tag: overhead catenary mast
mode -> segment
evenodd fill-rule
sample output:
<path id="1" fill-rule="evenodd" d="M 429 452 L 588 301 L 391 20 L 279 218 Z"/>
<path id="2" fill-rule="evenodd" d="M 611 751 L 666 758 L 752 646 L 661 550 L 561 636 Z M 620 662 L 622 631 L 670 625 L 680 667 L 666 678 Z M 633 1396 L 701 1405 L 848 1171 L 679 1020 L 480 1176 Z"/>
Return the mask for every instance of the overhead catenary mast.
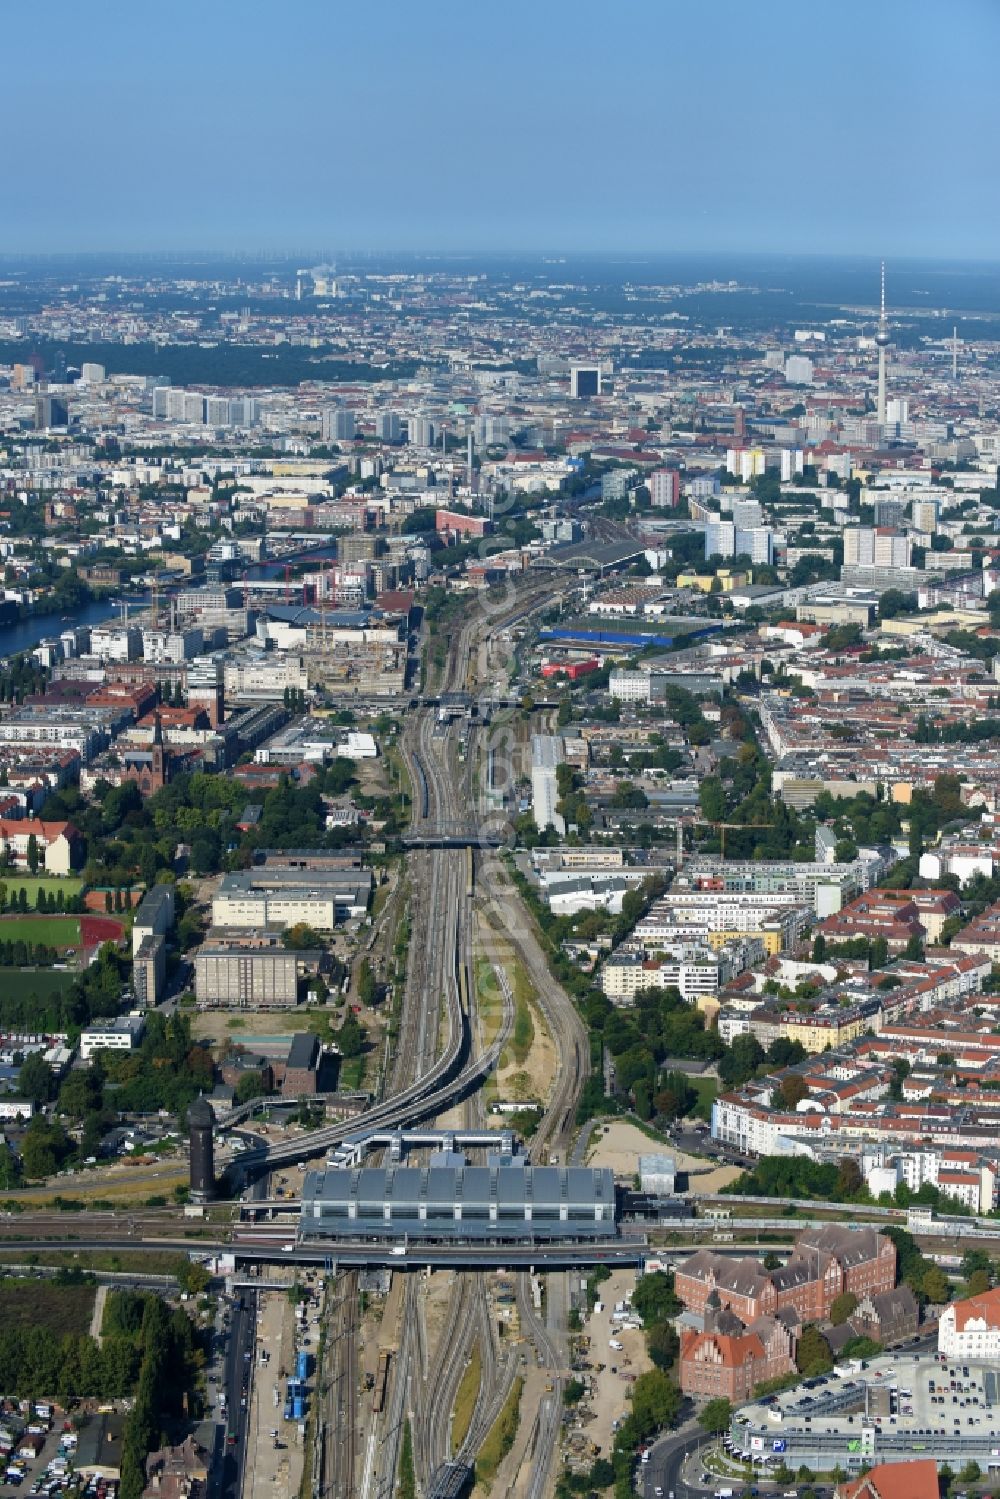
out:
<path id="1" fill-rule="evenodd" d="M 885 265 L 884 260 L 881 264 L 881 304 L 879 321 L 875 339 L 878 350 L 878 380 L 877 419 L 880 425 L 884 425 L 886 421 L 886 374 L 887 352 L 891 339 L 886 313 L 885 288 Z"/>

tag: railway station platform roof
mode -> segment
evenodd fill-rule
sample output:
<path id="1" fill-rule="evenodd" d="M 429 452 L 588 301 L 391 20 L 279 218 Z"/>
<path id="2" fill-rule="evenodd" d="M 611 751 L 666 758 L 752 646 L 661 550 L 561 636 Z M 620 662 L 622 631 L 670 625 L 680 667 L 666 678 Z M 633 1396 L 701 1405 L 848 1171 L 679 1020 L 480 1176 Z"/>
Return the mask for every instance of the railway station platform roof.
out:
<path id="1" fill-rule="evenodd" d="M 434 1239 L 455 1240 L 606 1238 L 615 1232 L 616 1196 L 612 1171 L 608 1168 L 535 1166 L 517 1160 L 484 1166 L 452 1164 L 445 1158 L 438 1165 L 335 1168 L 308 1172 L 302 1189 L 301 1238 Z"/>

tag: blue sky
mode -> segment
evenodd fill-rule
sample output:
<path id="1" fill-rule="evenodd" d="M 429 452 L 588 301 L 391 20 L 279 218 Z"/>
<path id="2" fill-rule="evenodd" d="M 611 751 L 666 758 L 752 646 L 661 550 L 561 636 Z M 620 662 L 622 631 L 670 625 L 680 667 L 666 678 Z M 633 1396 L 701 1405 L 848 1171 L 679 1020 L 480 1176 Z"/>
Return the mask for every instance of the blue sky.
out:
<path id="1" fill-rule="evenodd" d="M 668 0 L 364 0 L 159 0 L 48 0 L 3 7 L 5 149 L 0 157 L 0 249 L 30 251 L 325 248 L 337 250 L 770 251 L 1000 257 L 999 0 Z"/>

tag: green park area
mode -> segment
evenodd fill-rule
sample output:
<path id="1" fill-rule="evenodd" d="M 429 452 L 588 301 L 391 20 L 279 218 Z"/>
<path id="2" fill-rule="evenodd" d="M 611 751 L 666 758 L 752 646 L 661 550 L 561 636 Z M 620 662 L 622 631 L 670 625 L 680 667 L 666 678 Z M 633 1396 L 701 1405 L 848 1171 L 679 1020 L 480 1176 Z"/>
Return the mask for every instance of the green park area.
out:
<path id="1" fill-rule="evenodd" d="M 59 1335 L 88 1333 L 95 1299 L 96 1285 L 92 1280 L 73 1284 L 74 1277 L 69 1284 L 62 1284 L 57 1280 L 30 1281 L 14 1278 L 0 1278 L 0 1323 L 6 1330 L 43 1328 Z"/>

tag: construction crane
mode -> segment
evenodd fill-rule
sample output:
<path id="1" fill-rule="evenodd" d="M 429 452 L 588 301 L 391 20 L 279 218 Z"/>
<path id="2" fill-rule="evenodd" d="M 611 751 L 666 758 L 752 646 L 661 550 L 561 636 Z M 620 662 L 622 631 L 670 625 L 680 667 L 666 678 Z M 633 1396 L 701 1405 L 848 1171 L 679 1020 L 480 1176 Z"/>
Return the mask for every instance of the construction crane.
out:
<path id="1" fill-rule="evenodd" d="M 756 822 L 749 824 L 717 821 L 701 818 L 694 818 L 691 823 L 692 827 L 702 826 L 718 830 L 720 834 L 720 858 L 725 861 L 725 836 L 726 830 L 746 831 L 750 830 L 774 828 L 775 824 L 771 822 Z M 683 833 L 682 824 L 678 823 L 678 868 L 682 862 L 683 844 Z"/>

